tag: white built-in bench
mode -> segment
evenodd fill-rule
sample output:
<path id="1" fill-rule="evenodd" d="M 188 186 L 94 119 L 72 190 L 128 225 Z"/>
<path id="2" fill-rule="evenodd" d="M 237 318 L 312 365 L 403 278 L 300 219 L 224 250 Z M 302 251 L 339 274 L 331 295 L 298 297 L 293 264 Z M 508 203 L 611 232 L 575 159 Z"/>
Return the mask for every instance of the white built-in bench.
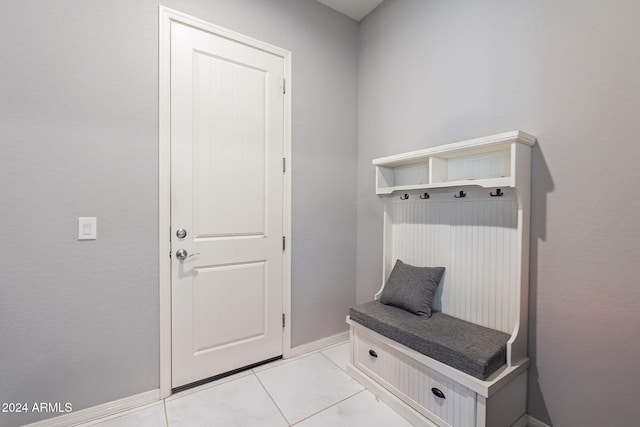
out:
<path id="1" fill-rule="evenodd" d="M 378 301 L 382 288 L 371 302 L 353 307 L 347 320 L 351 329 L 351 351 L 349 373 L 415 425 L 467 427 L 526 426 L 527 345 L 529 231 L 530 193 L 530 152 L 536 138 L 521 130 L 373 160 L 376 170 L 376 191 L 384 203 L 383 287 L 397 259 L 414 266 L 446 267 L 433 306 L 434 314 L 428 319 Z"/>

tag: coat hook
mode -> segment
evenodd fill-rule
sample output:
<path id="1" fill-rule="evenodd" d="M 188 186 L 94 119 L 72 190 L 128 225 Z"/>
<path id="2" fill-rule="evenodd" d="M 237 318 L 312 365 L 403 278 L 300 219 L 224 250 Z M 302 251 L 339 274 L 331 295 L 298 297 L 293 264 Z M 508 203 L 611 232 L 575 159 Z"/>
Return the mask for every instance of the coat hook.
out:
<path id="1" fill-rule="evenodd" d="M 426 193 L 425 191 L 424 195 L 419 196 L 420 198 L 421 199 L 426 200 L 424 199 L 429 199 L 430 197 L 429 193 Z"/>
<path id="2" fill-rule="evenodd" d="M 405 193 L 404 196 L 400 196 L 401 201 L 402 200 L 406 200 L 409 199 L 409 195 Z"/>
<path id="3" fill-rule="evenodd" d="M 467 194 L 464 191 L 460 190 L 459 193 L 459 195 L 456 195 L 454 194 L 455 199 L 456 198 L 462 198 L 466 197 Z"/>
<path id="4" fill-rule="evenodd" d="M 490 196 L 493 197 L 500 197 L 504 195 L 500 188 L 497 188 L 496 193 L 490 192 Z"/>

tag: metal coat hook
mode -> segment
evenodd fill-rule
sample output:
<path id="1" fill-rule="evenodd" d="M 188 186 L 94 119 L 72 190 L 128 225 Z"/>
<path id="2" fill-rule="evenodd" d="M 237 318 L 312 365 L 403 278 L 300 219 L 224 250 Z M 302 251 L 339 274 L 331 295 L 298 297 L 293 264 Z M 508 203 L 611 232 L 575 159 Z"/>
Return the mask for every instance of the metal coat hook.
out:
<path id="1" fill-rule="evenodd" d="M 459 193 L 459 195 L 454 194 L 454 197 L 457 198 L 462 198 L 466 197 L 467 194 L 464 191 L 460 190 Z"/>
<path id="2" fill-rule="evenodd" d="M 430 195 L 429 194 L 425 192 L 424 195 L 419 196 L 419 198 L 425 200 L 425 199 L 429 199 L 430 197 Z"/>
<path id="3" fill-rule="evenodd" d="M 402 200 L 406 200 L 409 199 L 409 195 L 405 193 L 404 196 L 400 196 L 401 201 Z"/>
<path id="4" fill-rule="evenodd" d="M 496 193 L 490 192 L 490 196 L 493 197 L 500 197 L 504 195 L 500 188 L 497 188 Z"/>

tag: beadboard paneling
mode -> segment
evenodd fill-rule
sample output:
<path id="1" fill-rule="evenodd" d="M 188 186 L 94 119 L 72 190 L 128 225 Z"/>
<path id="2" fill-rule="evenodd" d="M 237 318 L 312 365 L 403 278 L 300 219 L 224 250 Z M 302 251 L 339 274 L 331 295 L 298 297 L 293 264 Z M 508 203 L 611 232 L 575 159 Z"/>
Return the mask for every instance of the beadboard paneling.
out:
<path id="1" fill-rule="evenodd" d="M 420 200 L 417 192 L 409 193 L 409 200 L 402 200 L 396 195 L 385 199 L 388 227 L 385 244 L 385 278 L 390 273 L 396 260 L 419 266 L 442 266 L 447 268 L 433 307 L 455 317 L 512 334 L 516 321 L 518 301 L 517 260 L 517 202 L 514 193 L 508 189 L 503 189 L 505 196 L 491 198 L 489 189 L 466 189 L 467 197 L 455 199 L 452 191 L 430 192 L 430 199 Z"/>
<path id="2" fill-rule="evenodd" d="M 461 427 L 475 426 L 475 414 L 476 394 L 467 388 L 447 378 L 428 368 L 415 360 L 405 357 L 398 352 L 372 339 L 357 335 L 356 365 L 373 376 L 380 382 L 395 389 L 415 409 L 423 413 L 439 425 Z M 443 392 L 445 398 L 438 398 L 431 392 L 432 388 L 436 388 Z M 369 350 L 375 351 L 376 357 L 370 355 Z"/>
<path id="3" fill-rule="evenodd" d="M 265 235 L 265 167 L 266 113 L 265 109 L 266 75 L 264 71 L 251 68 L 197 51 L 194 55 L 194 153 L 194 225 L 196 233 L 199 238 L 229 236 Z"/>

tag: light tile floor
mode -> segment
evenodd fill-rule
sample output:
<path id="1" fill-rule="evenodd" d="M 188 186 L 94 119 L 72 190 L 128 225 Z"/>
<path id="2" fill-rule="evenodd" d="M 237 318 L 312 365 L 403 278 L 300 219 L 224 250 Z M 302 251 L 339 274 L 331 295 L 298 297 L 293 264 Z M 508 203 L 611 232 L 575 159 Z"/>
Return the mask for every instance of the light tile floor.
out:
<path id="1" fill-rule="evenodd" d="M 299 426 L 304 427 L 358 427 L 410 427 L 410 424 L 350 377 L 346 372 L 348 360 L 348 343 L 341 343 L 321 350 L 290 359 L 278 361 L 208 384 L 173 395 L 161 402 L 84 424 L 83 427 L 198 427 L 202 426 L 273 427 Z"/>

